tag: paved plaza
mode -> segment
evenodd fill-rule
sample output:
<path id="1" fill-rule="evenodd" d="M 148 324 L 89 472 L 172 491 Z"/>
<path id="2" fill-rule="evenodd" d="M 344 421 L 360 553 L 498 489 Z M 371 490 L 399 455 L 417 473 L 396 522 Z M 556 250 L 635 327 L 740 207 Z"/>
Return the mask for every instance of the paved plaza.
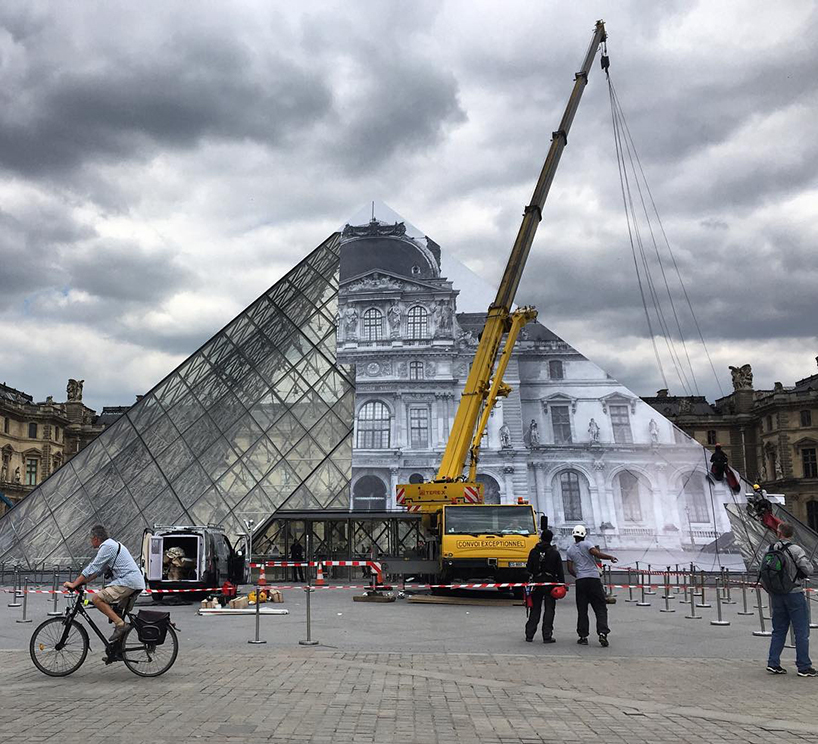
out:
<path id="1" fill-rule="evenodd" d="M 239 741 L 408 743 L 413 742 L 722 742 L 818 742 L 818 680 L 796 677 L 792 650 L 785 651 L 783 662 L 791 674 L 775 678 L 763 671 L 768 639 L 752 637 L 758 618 L 736 616 L 737 605 L 724 608 L 731 627 L 711 627 L 712 609 L 703 620 L 687 620 L 681 605 L 674 614 L 659 614 L 661 601 L 654 595 L 651 607 L 636 607 L 621 600 L 611 608 L 611 648 L 575 645 L 575 610 L 570 599 L 559 603 L 554 646 L 523 642 L 524 608 L 516 606 L 493 607 L 354 603 L 351 591 L 318 590 L 312 597 L 314 648 L 297 644 L 306 637 L 304 591 L 284 590 L 286 616 L 262 618 L 261 646 L 247 645 L 255 630 L 253 617 L 198 617 L 196 604 L 168 607 L 180 630 L 180 656 L 175 666 L 163 678 L 138 679 L 122 665 L 103 666 L 100 644 L 94 644 L 83 667 L 68 679 L 50 679 L 36 671 L 28 656 L 27 639 L 50 606 L 45 597 L 32 595 L 29 610 L 33 624 L 17 624 L 21 610 L 0 606 L 0 691 L 4 702 L 0 716 L 0 741 L 119 742 Z"/>

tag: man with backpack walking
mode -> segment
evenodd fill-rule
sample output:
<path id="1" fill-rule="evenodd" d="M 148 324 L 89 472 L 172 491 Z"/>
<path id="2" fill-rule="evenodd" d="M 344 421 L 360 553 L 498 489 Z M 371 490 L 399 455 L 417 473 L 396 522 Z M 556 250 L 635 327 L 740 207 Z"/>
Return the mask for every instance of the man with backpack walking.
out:
<path id="1" fill-rule="evenodd" d="M 533 582 L 551 582 L 564 584 L 564 574 L 562 560 L 558 550 L 552 545 L 553 533 L 547 529 L 542 532 L 540 542 L 530 551 L 527 563 L 527 570 Z M 552 594 L 553 586 L 538 586 L 531 590 L 531 605 L 527 622 L 525 626 L 525 640 L 532 643 L 540 619 L 543 603 L 545 606 L 542 625 L 543 643 L 554 643 L 553 628 L 557 598 Z"/>
<path id="2" fill-rule="evenodd" d="M 761 562 L 759 581 L 768 593 L 772 612 L 772 634 L 766 670 L 774 674 L 786 674 L 787 670 L 780 666 L 780 656 L 785 644 L 788 628 L 792 625 L 795 640 L 797 675 L 803 677 L 818 677 L 818 672 L 813 668 L 809 655 L 809 625 L 807 599 L 803 590 L 802 580 L 812 575 L 812 565 L 802 548 L 790 541 L 794 533 L 793 525 L 782 521 L 777 528 L 778 540 L 769 547 Z"/>

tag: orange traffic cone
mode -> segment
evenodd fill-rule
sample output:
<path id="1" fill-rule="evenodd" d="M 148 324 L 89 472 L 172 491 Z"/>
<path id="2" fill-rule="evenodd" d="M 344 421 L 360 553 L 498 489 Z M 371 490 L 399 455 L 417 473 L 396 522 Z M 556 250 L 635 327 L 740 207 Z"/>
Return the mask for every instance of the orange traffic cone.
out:
<path id="1" fill-rule="evenodd" d="M 261 563 L 257 583 L 260 586 L 265 586 L 267 583 L 265 572 L 265 567 L 264 563 Z"/>
<path id="2" fill-rule="evenodd" d="M 315 583 L 315 586 L 325 586 L 326 582 L 324 579 L 322 563 L 317 563 L 317 575 Z"/>

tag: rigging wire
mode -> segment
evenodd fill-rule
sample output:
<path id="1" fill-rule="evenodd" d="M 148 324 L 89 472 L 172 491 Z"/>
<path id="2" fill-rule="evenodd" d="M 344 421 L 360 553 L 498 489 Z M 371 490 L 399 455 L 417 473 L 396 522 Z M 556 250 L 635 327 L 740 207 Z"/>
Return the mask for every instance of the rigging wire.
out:
<path id="1" fill-rule="evenodd" d="M 659 371 L 664 383 L 665 388 L 669 387 L 659 353 L 646 299 L 641 275 L 637 259 L 630 213 L 627 206 L 626 191 L 624 183 L 623 162 L 620 151 L 620 141 L 618 133 L 618 122 L 615 114 L 615 110 L 612 106 L 612 121 L 622 197 L 630 245 L 641 298 L 647 322 L 650 338 Z"/>
<path id="2" fill-rule="evenodd" d="M 642 207 L 648 227 L 657 261 L 661 272 L 665 290 L 670 301 L 672 311 L 678 333 L 684 352 L 693 382 L 692 388 L 698 396 L 699 392 L 698 385 L 688 351 L 685 337 L 677 311 L 663 262 L 659 251 L 659 247 L 654 233 L 653 224 L 645 199 L 641 184 L 645 184 L 645 190 L 649 190 L 647 180 L 641 165 L 641 162 L 614 85 L 611 81 L 611 91 L 616 104 L 626 137 L 629 155 L 632 153 L 631 165 L 633 169 L 634 158 L 639 167 L 639 172 L 642 176 L 641 183 L 634 167 L 635 178 Z M 658 211 L 651 197 L 651 203 L 658 218 Z"/>

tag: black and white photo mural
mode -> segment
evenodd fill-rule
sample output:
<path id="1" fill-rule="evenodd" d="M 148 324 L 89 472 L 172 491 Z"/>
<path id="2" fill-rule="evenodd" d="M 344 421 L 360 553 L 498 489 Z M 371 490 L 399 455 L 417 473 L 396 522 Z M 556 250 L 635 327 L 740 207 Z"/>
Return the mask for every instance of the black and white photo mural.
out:
<path id="1" fill-rule="evenodd" d="M 478 479 L 484 483 L 486 501 L 507 504 L 523 496 L 548 517 L 561 548 L 567 547 L 574 524 L 583 523 L 598 542 L 629 561 L 640 560 L 663 566 L 695 560 L 700 565 L 740 565 L 739 553 L 730 551 L 730 524 L 723 504 L 745 499 L 740 495 L 708 477 L 710 453 L 543 324 L 535 321 L 524 328 L 504 379 L 514 391 L 493 410 L 483 441 Z M 383 205 L 378 213 L 349 222 L 342 231 L 339 301 L 338 363 L 355 367 L 356 389 L 351 501 L 353 509 L 396 510 L 395 485 L 435 476 L 489 303 L 497 288 L 482 282 L 463 266 L 448 258 L 439 245 Z"/>

